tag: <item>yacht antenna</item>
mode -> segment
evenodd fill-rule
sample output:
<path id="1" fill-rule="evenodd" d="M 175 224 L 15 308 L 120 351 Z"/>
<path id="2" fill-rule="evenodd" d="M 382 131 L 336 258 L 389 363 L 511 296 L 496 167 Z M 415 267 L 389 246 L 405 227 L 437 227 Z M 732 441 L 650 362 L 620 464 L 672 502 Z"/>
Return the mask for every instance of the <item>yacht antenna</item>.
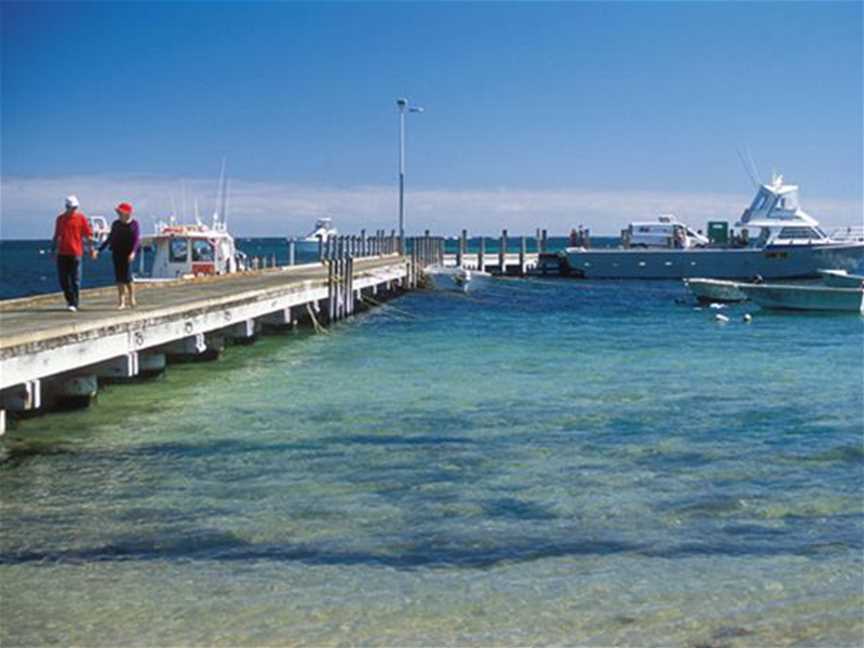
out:
<path id="1" fill-rule="evenodd" d="M 223 155 L 221 166 L 218 189 L 218 196 L 217 196 L 219 203 L 217 210 L 214 214 L 214 220 L 221 220 L 224 225 L 226 223 L 227 195 L 226 163 L 226 161 L 228 160 Z"/>
<path id="2" fill-rule="evenodd" d="M 761 175 L 758 170 L 756 166 L 748 146 L 746 150 L 752 171 L 758 181 L 760 181 Z"/>
<path id="3" fill-rule="evenodd" d="M 753 185 L 754 189 L 759 189 L 759 184 L 757 178 L 754 174 L 752 169 L 748 167 L 747 162 L 742 154 L 740 149 L 736 148 L 736 151 L 744 169 L 747 174 Z"/>

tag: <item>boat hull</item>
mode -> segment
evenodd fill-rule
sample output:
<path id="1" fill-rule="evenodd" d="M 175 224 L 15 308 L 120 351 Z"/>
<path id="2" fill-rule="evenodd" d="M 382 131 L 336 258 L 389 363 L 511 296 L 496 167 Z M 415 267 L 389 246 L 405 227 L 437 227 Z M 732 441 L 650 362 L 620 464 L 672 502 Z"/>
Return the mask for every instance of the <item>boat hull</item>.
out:
<path id="1" fill-rule="evenodd" d="M 675 249 L 584 249 L 568 248 L 565 253 L 568 269 L 571 275 L 591 279 L 673 279 L 696 278 L 725 279 L 751 279 L 757 276 L 767 279 L 815 278 L 819 276 L 819 269 L 825 267 L 853 270 L 864 261 L 864 243 L 776 247 L 761 249 L 746 248 L 734 249 L 719 248 Z"/>
<path id="2" fill-rule="evenodd" d="M 738 302 L 747 300 L 747 295 L 740 290 L 737 283 L 732 281 L 700 278 L 685 279 L 684 282 L 692 293 L 699 301 L 704 303 L 715 302 Z"/>
<path id="3" fill-rule="evenodd" d="M 772 309 L 818 311 L 851 312 L 864 313 L 864 290 L 857 288 L 836 288 L 824 286 L 803 286 L 759 284 L 755 285 L 741 285 L 740 288 L 750 299 L 764 308 Z"/>

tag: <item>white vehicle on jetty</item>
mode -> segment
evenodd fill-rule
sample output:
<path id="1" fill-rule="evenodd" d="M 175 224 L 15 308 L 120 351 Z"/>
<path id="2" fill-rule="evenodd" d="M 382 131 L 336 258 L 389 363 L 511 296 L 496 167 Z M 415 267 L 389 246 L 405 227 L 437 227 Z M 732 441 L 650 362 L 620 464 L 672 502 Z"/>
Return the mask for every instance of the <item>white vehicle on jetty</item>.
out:
<path id="1" fill-rule="evenodd" d="M 135 281 L 172 280 L 207 275 L 227 274 L 247 269 L 247 258 L 245 254 L 237 250 L 233 238 L 228 232 L 224 223 L 214 213 L 213 224 L 209 226 L 200 222 L 193 225 L 178 224 L 172 219 L 156 223 L 156 232 L 152 235 L 142 237 L 141 247 L 149 247 L 154 250 L 151 277 Z M 140 257 L 143 271 L 143 253 Z"/>
<path id="2" fill-rule="evenodd" d="M 710 279 L 748 279 L 759 276 L 765 279 L 817 277 L 820 267 L 853 270 L 864 261 L 864 242 L 851 236 L 832 238 L 821 230 L 818 222 L 799 207 L 798 186 L 784 184 L 782 176 L 775 176 L 770 184 L 761 184 L 753 201 L 735 225 L 739 233 L 729 238 L 728 222 L 709 222 L 707 241 L 678 221 L 635 223 L 622 233 L 622 245 L 618 248 L 596 249 L 569 246 L 563 253 L 570 275 L 585 278 L 680 279 L 694 277 Z M 751 230 L 758 232 L 751 237 Z"/>
<path id="3" fill-rule="evenodd" d="M 676 219 L 674 215 L 660 215 L 656 221 L 642 222 L 634 222 L 622 233 L 624 240 L 628 242 L 630 248 L 666 248 L 673 247 L 685 249 L 709 245 L 709 240 L 700 233 L 694 231 L 683 223 Z"/>

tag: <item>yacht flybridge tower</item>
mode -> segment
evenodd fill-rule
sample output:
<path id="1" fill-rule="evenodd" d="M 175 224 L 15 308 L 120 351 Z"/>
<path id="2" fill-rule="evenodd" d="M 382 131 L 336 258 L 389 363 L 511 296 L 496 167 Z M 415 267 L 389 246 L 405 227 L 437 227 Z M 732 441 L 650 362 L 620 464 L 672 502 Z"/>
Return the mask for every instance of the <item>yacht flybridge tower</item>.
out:
<path id="1" fill-rule="evenodd" d="M 790 185 L 784 184 L 782 175 L 774 175 L 771 184 L 761 185 L 752 203 L 743 213 L 735 227 L 770 227 L 778 225 L 779 220 L 785 224 L 794 225 L 818 226 L 818 221 L 811 217 L 800 207 L 798 195 L 799 185 Z"/>

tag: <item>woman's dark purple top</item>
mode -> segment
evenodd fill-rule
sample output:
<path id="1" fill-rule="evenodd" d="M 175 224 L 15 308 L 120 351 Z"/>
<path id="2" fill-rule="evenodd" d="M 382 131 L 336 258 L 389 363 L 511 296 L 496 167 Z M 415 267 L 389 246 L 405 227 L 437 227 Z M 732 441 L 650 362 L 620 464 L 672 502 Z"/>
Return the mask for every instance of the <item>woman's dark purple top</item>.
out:
<path id="1" fill-rule="evenodd" d="M 100 252 L 110 245 L 113 253 L 127 255 L 134 252 L 137 252 L 140 244 L 140 238 L 138 222 L 133 219 L 126 223 L 118 219 L 112 223 L 111 230 L 108 236 L 99 248 Z"/>

